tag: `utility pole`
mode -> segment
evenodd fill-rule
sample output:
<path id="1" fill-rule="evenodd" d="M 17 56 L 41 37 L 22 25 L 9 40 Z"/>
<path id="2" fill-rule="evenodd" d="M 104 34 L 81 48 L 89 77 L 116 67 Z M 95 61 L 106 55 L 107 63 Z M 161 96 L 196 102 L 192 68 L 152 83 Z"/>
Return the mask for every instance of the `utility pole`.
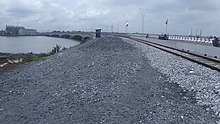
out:
<path id="1" fill-rule="evenodd" d="M 196 34 L 195 34 L 197 38 L 198 34 L 198 31 L 196 27 Z"/>
<path id="2" fill-rule="evenodd" d="M 119 22 L 117 22 L 117 31 L 119 34 Z"/>
<path id="3" fill-rule="evenodd" d="M 139 8 L 140 12 L 141 12 L 142 20 L 142 35 L 144 33 L 145 21 L 145 15 L 144 11 L 148 11 L 150 9 L 144 9 L 144 10 L 141 8 Z"/>
<path id="4" fill-rule="evenodd" d="M 17 20 L 17 28 L 18 26 L 18 18 Z"/>
<path id="5" fill-rule="evenodd" d="M 144 32 L 144 13 L 142 9 L 143 8 L 140 8 L 142 19 L 142 35 Z"/>
<path id="6" fill-rule="evenodd" d="M 19 24 L 19 16 L 17 19 L 17 28 Z"/>
<path id="7" fill-rule="evenodd" d="M 168 32 L 168 17 L 165 23 L 166 29 L 166 35 Z"/>
<path id="8" fill-rule="evenodd" d="M 201 37 L 203 32 L 201 28 L 200 33 L 200 37 Z"/>
<path id="9" fill-rule="evenodd" d="M 90 31 L 93 32 L 93 27 L 91 25 Z"/>
<path id="10" fill-rule="evenodd" d="M 125 23 L 125 32 L 126 34 L 128 30 L 128 26 L 129 24 L 127 20 Z"/>

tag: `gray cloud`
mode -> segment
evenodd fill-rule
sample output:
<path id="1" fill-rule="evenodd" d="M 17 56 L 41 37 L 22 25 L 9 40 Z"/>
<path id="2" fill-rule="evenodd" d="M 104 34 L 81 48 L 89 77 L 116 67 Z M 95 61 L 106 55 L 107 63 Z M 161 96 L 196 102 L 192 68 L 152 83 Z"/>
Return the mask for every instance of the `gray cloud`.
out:
<path id="1" fill-rule="evenodd" d="M 63 1 L 57 0 L 1 0 L 0 3 L 1 10 L 0 15 L 0 28 L 4 29 L 6 24 L 11 25 L 15 25 L 18 18 L 19 18 L 19 24 L 29 28 L 35 28 L 40 31 L 63 30 L 84 30 L 89 31 L 95 28 L 101 28 L 105 31 L 110 31 L 110 26 L 113 25 L 115 31 L 119 31 L 124 32 L 125 28 L 125 21 L 128 20 L 129 22 L 129 26 L 128 30 L 131 32 L 141 32 L 141 28 L 142 12 L 144 13 L 145 19 L 145 32 L 155 33 L 159 33 L 164 32 L 164 24 L 167 18 L 169 19 L 169 32 L 173 34 L 187 34 L 190 29 L 203 29 L 207 35 L 220 33 L 220 29 L 217 27 L 220 27 L 220 17 L 216 16 L 220 13 L 220 0 L 148 0 L 140 0 L 138 1 L 130 0 L 61 0 Z"/>
<path id="2" fill-rule="evenodd" d="M 29 10 L 17 8 L 11 8 L 13 9 L 7 10 L 7 13 L 12 16 L 19 17 L 25 17 L 30 16 L 36 14 L 36 12 L 32 10 Z"/>

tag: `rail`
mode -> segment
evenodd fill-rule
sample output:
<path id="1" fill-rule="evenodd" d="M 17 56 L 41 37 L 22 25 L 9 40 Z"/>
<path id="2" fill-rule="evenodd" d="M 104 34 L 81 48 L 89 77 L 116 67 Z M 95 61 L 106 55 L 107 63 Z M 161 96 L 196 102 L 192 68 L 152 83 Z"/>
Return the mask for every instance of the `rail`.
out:
<path id="1" fill-rule="evenodd" d="M 211 69 L 216 70 L 220 72 L 220 60 L 216 58 L 213 58 L 205 56 L 198 55 L 190 52 L 184 51 L 177 49 L 166 46 L 159 44 L 151 42 L 147 40 L 141 39 L 136 37 L 124 36 L 120 36 L 123 37 L 128 38 L 139 42 L 145 44 L 149 46 L 151 46 L 164 51 L 181 57 L 191 61 L 207 67 Z"/>

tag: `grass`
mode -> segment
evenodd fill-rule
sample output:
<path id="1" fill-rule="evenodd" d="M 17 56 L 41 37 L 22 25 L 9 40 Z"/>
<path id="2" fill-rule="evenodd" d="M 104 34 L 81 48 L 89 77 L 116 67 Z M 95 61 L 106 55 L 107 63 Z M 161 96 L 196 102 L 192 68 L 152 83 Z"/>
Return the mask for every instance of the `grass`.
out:
<path id="1" fill-rule="evenodd" d="M 25 55 L 22 57 L 23 61 L 23 63 L 34 61 L 39 61 L 47 59 L 45 58 L 51 55 L 49 54 L 43 53 L 41 54 L 29 54 Z"/>
<path id="2" fill-rule="evenodd" d="M 23 64 L 24 63 L 34 61 L 40 61 L 46 59 L 46 57 L 47 57 L 56 53 L 60 52 L 61 46 L 56 44 L 56 45 L 57 46 L 53 47 L 52 52 L 48 53 L 34 54 L 27 54 L 22 57 Z"/>

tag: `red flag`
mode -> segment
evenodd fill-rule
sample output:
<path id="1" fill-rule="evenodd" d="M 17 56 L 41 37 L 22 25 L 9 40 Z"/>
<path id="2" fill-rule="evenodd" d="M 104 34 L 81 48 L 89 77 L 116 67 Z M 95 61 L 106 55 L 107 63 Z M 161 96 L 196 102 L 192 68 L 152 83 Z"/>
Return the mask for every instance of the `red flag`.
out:
<path id="1" fill-rule="evenodd" d="M 127 28 L 128 26 L 128 22 L 127 20 L 125 24 L 126 26 Z"/>

